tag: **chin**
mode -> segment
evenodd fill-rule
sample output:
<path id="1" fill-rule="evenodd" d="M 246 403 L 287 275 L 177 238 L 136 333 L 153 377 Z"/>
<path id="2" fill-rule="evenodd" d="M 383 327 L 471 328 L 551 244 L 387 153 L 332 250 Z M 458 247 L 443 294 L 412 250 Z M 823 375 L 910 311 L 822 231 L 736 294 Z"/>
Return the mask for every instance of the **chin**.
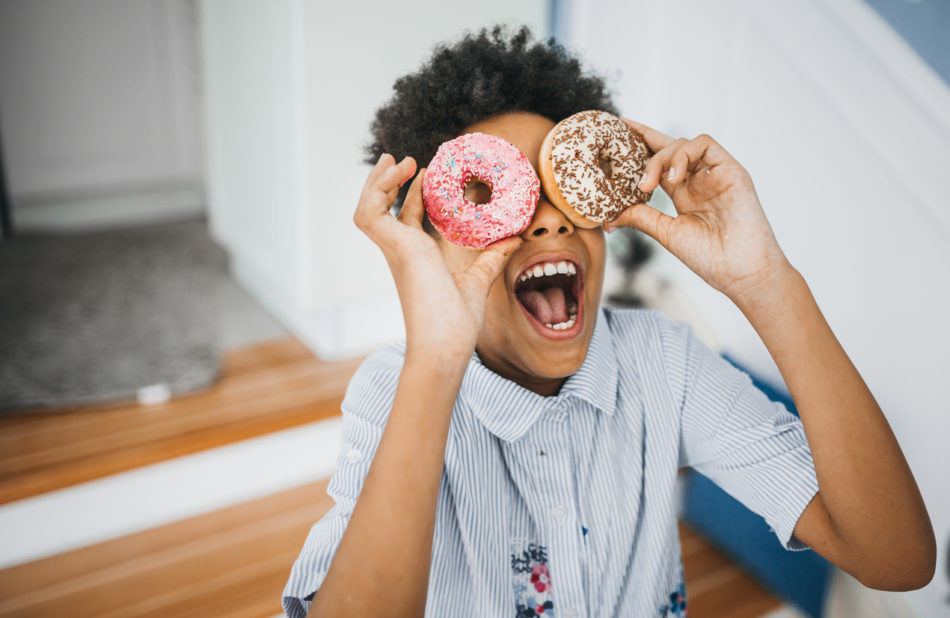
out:
<path id="1" fill-rule="evenodd" d="M 575 349 L 564 351 L 560 354 L 534 360 L 527 369 L 535 377 L 546 380 L 566 379 L 578 371 L 582 365 L 586 356 L 587 347 L 585 344 L 581 350 L 578 346 L 571 346 Z"/>
<path id="2" fill-rule="evenodd" d="M 579 309 L 571 329 L 545 329 L 558 332 L 539 332 L 538 323 L 532 324 L 530 316 L 523 315 L 523 306 L 516 301 L 509 314 L 491 321 L 495 325 L 489 328 L 477 347 L 479 355 L 485 365 L 502 376 L 540 394 L 547 395 L 555 394 L 565 380 L 578 371 L 584 362 L 593 332 L 596 319 L 598 303 L 586 298 L 578 303 Z"/>

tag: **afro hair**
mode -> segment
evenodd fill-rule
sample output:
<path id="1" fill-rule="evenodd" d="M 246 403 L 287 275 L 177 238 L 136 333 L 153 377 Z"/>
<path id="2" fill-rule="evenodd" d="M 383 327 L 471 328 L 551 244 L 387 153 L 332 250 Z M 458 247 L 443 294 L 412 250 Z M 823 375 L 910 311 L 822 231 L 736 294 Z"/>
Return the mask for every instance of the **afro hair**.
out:
<path id="1" fill-rule="evenodd" d="M 468 34 L 454 45 L 437 47 L 429 61 L 415 73 L 400 78 L 395 82 L 393 98 L 377 111 L 371 127 L 372 141 L 366 148 L 366 163 L 375 163 L 384 151 L 392 154 L 398 160 L 411 155 L 421 167 L 427 165 L 443 142 L 458 137 L 465 128 L 478 122 L 504 113 L 517 111 L 532 112 L 557 122 L 579 111 L 596 109 L 617 113 L 602 78 L 583 71 L 580 62 L 552 38 L 544 42 L 533 42 L 530 30 L 524 26 L 511 36 L 502 25 L 484 29 L 475 34 Z M 398 194 L 397 205 L 401 204 L 410 183 L 405 183 Z"/>

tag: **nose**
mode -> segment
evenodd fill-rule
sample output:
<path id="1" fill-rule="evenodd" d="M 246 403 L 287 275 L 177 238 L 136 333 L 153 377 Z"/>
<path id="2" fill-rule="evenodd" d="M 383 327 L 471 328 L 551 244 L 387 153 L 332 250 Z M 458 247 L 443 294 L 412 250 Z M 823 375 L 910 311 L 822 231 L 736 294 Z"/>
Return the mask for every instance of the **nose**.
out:
<path id="1" fill-rule="evenodd" d="M 528 227 L 520 236 L 526 241 L 539 240 L 547 240 L 559 236 L 570 236 L 574 231 L 574 226 L 557 208 L 542 196 L 539 202 L 534 215 Z"/>

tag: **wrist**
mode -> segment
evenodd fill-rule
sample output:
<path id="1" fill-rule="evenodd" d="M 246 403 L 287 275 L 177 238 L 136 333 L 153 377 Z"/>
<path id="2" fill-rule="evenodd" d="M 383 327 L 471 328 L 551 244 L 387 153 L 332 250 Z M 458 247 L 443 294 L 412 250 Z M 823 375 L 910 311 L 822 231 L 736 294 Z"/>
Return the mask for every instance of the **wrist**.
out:
<path id="1" fill-rule="evenodd" d="M 760 278 L 753 283 L 730 294 L 730 298 L 750 321 L 755 323 L 756 318 L 762 315 L 775 315 L 788 305 L 789 301 L 800 294 L 803 290 L 807 290 L 807 285 L 801 274 L 787 261 L 783 262 L 770 269 Z"/>
<path id="2" fill-rule="evenodd" d="M 458 396 L 470 356 L 465 358 L 457 356 L 437 356 L 417 350 L 412 353 L 407 351 L 399 382 L 396 398 L 401 401 L 407 398 L 413 403 L 409 408 L 400 407 L 409 417 L 421 415 L 431 420 L 448 417 Z M 397 408 L 394 403 L 394 413 Z"/>
<path id="3" fill-rule="evenodd" d="M 474 351 L 474 346 L 469 350 L 439 345 L 426 345 L 414 344 L 407 342 L 406 353 L 404 368 L 437 376 L 441 379 L 449 379 L 463 375 Z"/>

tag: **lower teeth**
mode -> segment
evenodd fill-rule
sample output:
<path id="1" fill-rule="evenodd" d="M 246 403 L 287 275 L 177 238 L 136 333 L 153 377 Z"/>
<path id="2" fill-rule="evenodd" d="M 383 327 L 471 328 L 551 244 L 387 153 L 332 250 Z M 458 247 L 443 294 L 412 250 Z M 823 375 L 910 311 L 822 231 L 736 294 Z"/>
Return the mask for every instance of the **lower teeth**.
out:
<path id="1" fill-rule="evenodd" d="M 546 324 L 545 327 L 555 330 L 563 330 L 570 329 L 575 323 L 576 315 L 572 315 L 568 321 L 563 322 L 556 324 Z"/>

